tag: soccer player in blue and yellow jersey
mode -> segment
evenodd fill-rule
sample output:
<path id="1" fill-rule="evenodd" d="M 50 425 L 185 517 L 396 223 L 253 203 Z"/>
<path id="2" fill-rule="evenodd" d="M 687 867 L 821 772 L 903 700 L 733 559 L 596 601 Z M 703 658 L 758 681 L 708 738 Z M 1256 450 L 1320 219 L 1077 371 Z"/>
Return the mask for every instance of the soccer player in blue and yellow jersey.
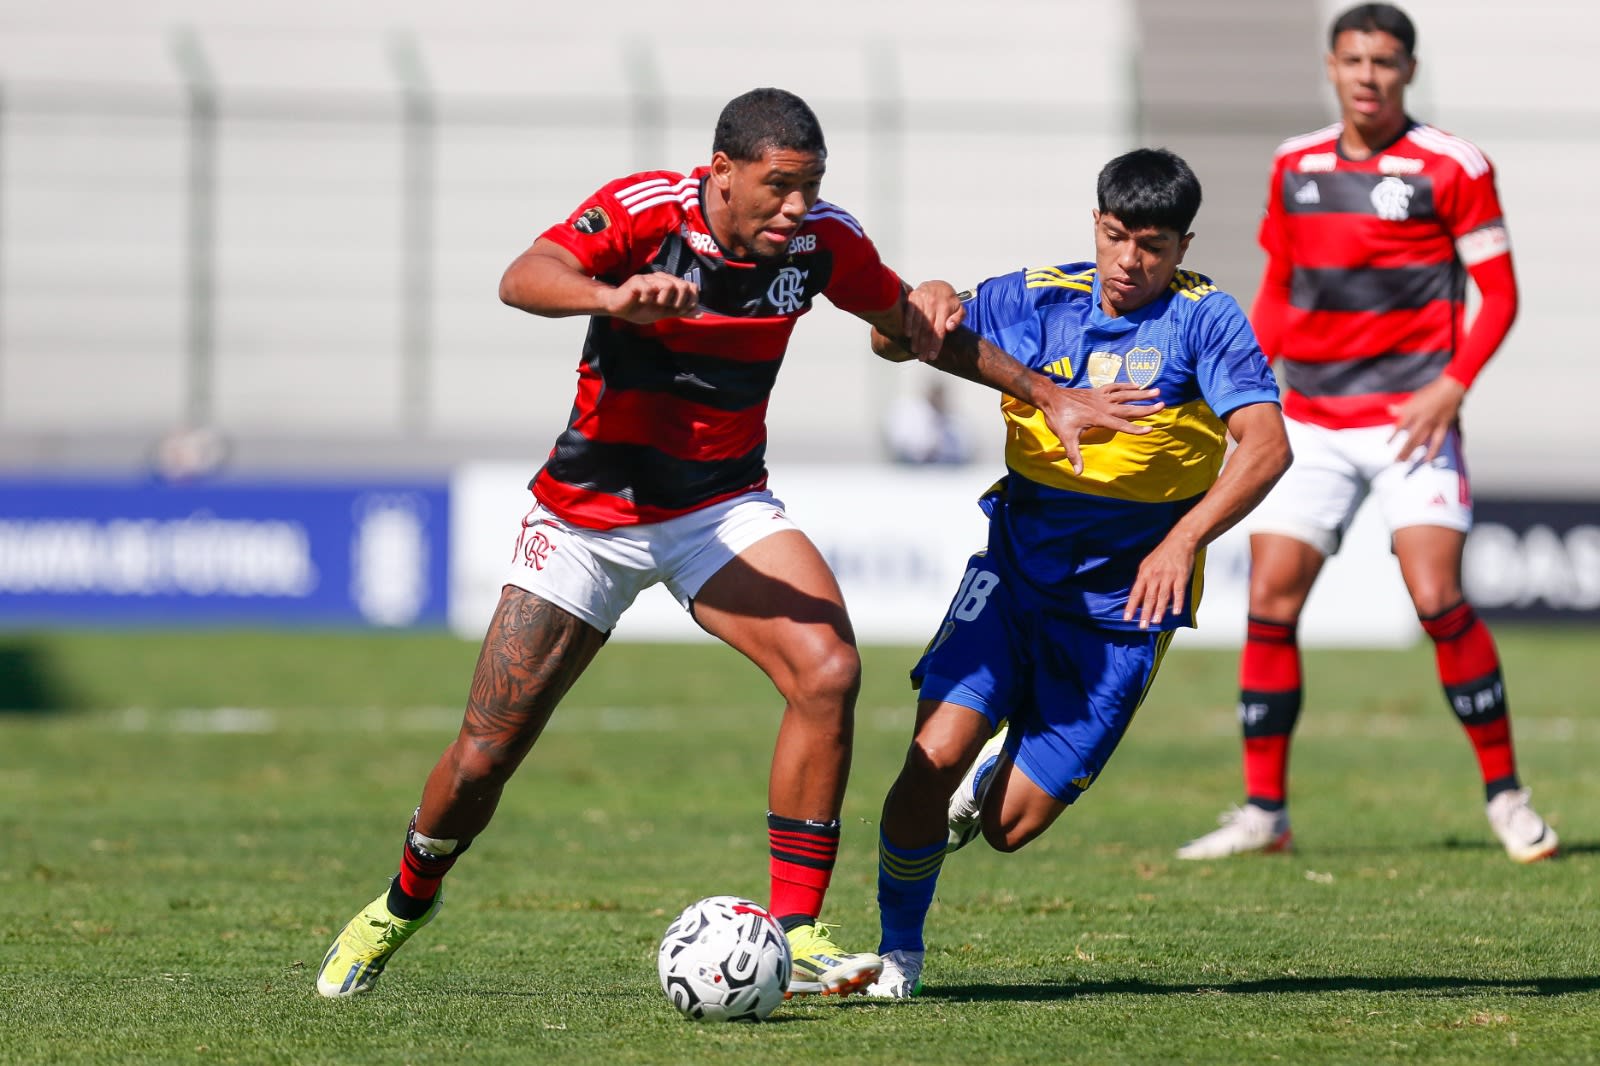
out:
<path id="1" fill-rule="evenodd" d="M 1255 506 L 1289 465 L 1290 455 L 1273 376 L 1240 307 L 1202 275 L 1180 269 L 1201 197 L 1200 185 L 1185 161 L 1165 150 L 1141 149 L 1113 160 L 1099 173 L 1094 262 L 1025 270 L 989 279 L 964 299 L 965 327 L 1062 386 L 1150 402 L 1135 432 L 1090 431 L 1077 440 L 1059 439 L 1031 406 L 1004 399 L 1007 473 L 981 500 L 991 519 L 988 547 L 972 557 L 939 630 L 911 674 L 920 691 L 914 735 L 903 768 L 886 798 L 881 823 L 879 883 L 884 971 L 869 993 L 897 998 L 915 994 L 924 963 L 924 923 L 944 856 L 981 832 L 995 850 L 1014 852 L 1046 830 L 1101 772 L 1147 691 L 1175 628 L 1193 625 L 1205 546 Z M 873 349 L 891 360 L 910 356 L 876 331 Z M 912 299 L 939 297 L 938 283 L 928 283 Z M 1228 434 L 1238 445 L 1223 466 Z"/>

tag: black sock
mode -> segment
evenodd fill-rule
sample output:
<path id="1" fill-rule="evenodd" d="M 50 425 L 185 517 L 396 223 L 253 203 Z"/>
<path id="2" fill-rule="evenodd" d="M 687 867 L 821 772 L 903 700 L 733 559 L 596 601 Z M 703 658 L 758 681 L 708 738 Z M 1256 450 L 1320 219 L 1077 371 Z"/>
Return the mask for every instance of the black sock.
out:
<path id="1" fill-rule="evenodd" d="M 387 907 L 394 916 L 400 919 L 410 921 L 422 917 L 433 905 L 434 899 L 420 900 L 405 894 L 400 887 L 400 880 L 398 876 L 392 880 L 388 893 Z"/>

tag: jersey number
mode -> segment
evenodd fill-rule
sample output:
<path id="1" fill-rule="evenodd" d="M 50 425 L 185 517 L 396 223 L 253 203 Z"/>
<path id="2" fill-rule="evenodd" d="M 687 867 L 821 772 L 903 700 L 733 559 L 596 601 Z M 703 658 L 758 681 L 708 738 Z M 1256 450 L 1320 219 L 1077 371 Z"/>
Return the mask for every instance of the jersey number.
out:
<path id="1" fill-rule="evenodd" d="M 951 617 L 961 621 L 971 621 L 978 617 L 986 605 L 990 594 L 1000 582 L 997 574 L 970 567 L 964 576 L 962 584 L 955 598 Z"/>

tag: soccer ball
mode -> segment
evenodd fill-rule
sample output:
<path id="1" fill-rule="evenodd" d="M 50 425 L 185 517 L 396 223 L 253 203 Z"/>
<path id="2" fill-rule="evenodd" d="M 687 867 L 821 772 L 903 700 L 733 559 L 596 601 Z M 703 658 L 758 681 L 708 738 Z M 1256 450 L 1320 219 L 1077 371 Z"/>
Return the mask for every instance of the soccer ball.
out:
<path id="1" fill-rule="evenodd" d="M 662 987 L 670 1003 L 689 1019 L 699 1021 L 764 1020 L 783 1000 L 789 984 L 792 959 L 786 935 L 765 907 L 744 898 L 726 895 L 705 898 L 688 906 L 668 928 L 658 951 L 658 971 Z"/>

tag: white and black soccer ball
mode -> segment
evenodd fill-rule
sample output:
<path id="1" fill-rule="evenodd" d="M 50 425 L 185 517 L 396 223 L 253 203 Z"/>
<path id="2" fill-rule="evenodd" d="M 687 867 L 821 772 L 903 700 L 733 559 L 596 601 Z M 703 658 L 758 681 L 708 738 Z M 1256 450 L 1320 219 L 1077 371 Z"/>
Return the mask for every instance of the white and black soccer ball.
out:
<path id="1" fill-rule="evenodd" d="M 705 898 L 688 906 L 668 928 L 658 951 L 658 971 L 662 987 L 670 1003 L 689 1019 L 699 1021 L 764 1020 L 783 1000 L 789 984 L 792 961 L 787 936 L 765 907 L 744 898 L 726 895 Z"/>

